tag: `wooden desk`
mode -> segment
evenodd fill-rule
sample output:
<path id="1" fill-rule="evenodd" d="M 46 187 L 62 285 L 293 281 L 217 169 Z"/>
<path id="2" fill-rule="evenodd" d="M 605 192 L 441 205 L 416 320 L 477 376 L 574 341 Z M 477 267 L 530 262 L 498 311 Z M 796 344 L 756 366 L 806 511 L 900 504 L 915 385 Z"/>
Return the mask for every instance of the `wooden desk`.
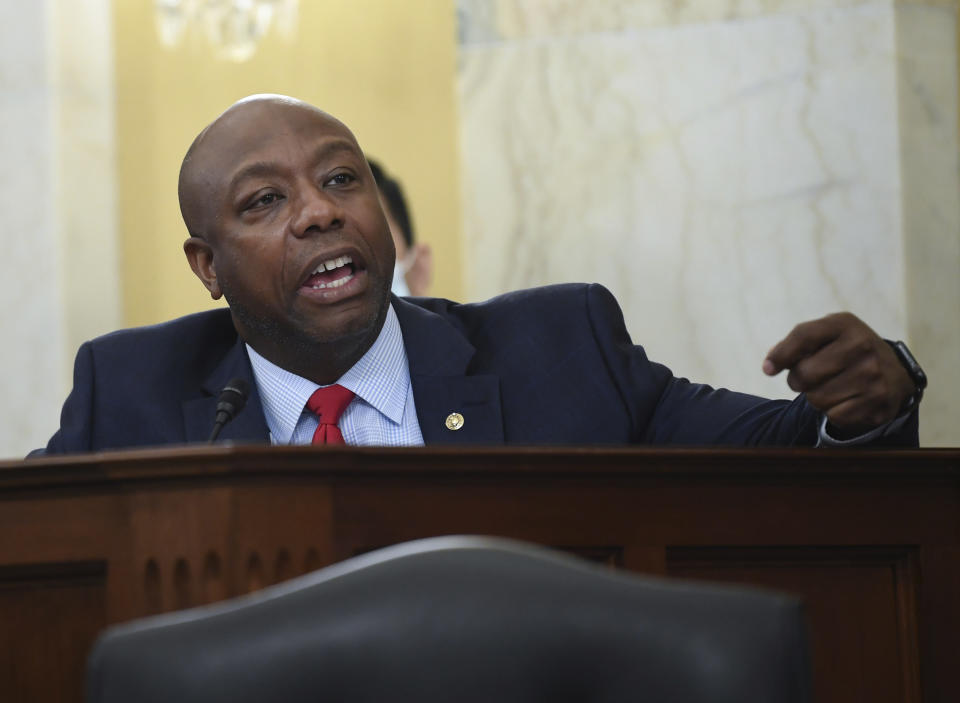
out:
<path id="1" fill-rule="evenodd" d="M 107 624 L 226 598 L 389 544 L 434 535 L 459 533 L 501 535 L 557 547 L 618 567 L 650 574 L 759 584 L 804 595 L 810 616 L 815 686 L 819 702 L 960 701 L 960 450 L 841 452 L 821 450 L 487 449 L 482 450 L 228 447 L 221 446 L 111 453 L 0 463 L 0 698 L 5 701 L 81 701 L 84 659 L 96 634 Z"/>

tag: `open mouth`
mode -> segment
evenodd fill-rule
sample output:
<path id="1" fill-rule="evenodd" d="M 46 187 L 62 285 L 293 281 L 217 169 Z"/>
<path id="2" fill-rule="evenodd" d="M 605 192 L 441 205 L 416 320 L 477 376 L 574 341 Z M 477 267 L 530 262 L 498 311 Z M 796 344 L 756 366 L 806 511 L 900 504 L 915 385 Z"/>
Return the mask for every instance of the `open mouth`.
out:
<path id="1" fill-rule="evenodd" d="M 323 289 L 335 289 L 347 284 L 354 278 L 356 271 L 352 258 L 347 254 L 319 263 L 306 279 L 302 286 L 316 290 Z"/>

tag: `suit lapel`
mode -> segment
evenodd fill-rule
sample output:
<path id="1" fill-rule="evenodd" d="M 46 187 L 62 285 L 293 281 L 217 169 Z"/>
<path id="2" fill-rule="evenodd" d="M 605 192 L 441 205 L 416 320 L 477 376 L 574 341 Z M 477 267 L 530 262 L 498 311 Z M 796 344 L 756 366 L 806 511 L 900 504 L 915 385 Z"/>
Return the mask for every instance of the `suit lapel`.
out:
<path id="1" fill-rule="evenodd" d="M 393 304 L 401 326 L 410 372 L 419 425 L 426 444 L 457 444 L 461 445 L 500 444 L 504 441 L 499 382 L 497 375 L 466 375 L 475 350 L 460 331 L 441 315 L 394 297 Z M 460 427 L 454 414 L 458 414 L 462 420 Z"/>
<path id="2" fill-rule="evenodd" d="M 468 366 L 476 350 L 446 317 L 395 297 L 392 301 L 400 323 L 407 355 L 419 424 L 426 445 L 451 444 L 467 445 L 502 444 L 504 440 L 499 381 L 497 375 L 467 375 Z M 187 442 L 206 442 L 213 426 L 218 393 L 232 378 L 239 377 L 249 382 L 250 394 L 245 407 L 220 433 L 219 441 L 254 442 L 269 442 L 269 434 L 252 369 L 242 341 L 237 341 L 202 385 L 203 396 L 182 402 Z M 450 429 L 458 424 L 447 419 L 455 413 L 462 417 L 462 427 Z"/>
<path id="3" fill-rule="evenodd" d="M 202 387 L 203 397 L 183 401 L 183 410 L 187 442 L 206 442 L 213 427 L 216 411 L 217 400 L 221 389 L 233 378 L 242 378 L 249 383 L 250 393 L 244 409 L 221 430 L 218 441 L 253 442 L 261 443 L 269 441 L 269 434 L 250 363 L 242 342 L 238 340 L 230 349 L 221 362 L 205 381 Z"/>

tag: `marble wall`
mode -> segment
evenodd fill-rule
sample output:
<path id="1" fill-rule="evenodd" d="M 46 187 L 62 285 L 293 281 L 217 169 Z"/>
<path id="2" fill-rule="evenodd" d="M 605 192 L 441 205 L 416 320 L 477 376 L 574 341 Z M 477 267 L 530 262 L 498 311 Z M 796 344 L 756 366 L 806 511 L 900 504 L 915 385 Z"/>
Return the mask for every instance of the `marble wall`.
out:
<path id="1" fill-rule="evenodd" d="M 759 370 L 765 352 L 796 323 L 845 308 L 859 314 L 884 336 L 907 340 L 933 379 L 923 406 L 922 443 L 960 445 L 960 413 L 952 401 L 960 392 L 960 204 L 958 198 L 956 8 L 952 2 L 898 4 L 884 0 L 796 0 L 733 2 L 519 0 L 460 0 L 460 100 L 466 297 L 479 300 L 509 289 L 563 281 L 599 281 L 619 296 L 633 338 L 678 375 L 773 397 L 791 395 L 783 378 L 768 379 Z"/>
<path id="2" fill-rule="evenodd" d="M 3 161 L 0 207 L 4 215 L 0 235 L 4 251 L 0 259 L 0 325 L 5 343 L 0 346 L 0 366 L 3 370 L 3 397 L 0 403 L 0 458 L 17 457 L 45 443 L 58 426 L 60 408 L 71 386 L 72 359 L 80 342 L 120 326 L 116 225 L 110 0 L 48 0 L 31 4 L 0 0 L 0 14 L 15 21 L 0 23 L 0 151 Z"/>
<path id="3" fill-rule="evenodd" d="M 16 22 L 0 22 L 0 133 L 0 149 L 5 165 L 0 171 L 0 207 L 4 213 L 2 229 L 3 254 L 0 258 L 0 326 L 4 342 L 0 347 L 0 363 L 3 369 L 3 401 L 0 405 L 0 458 L 21 455 L 28 449 L 23 438 L 41 441 L 32 423 L 36 416 L 60 405 L 66 376 L 63 365 L 63 332 L 59 270 L 61 265 L 56 232 L 53 187 L 55 156 L 52 140 L 54 99 L 47 86 L 49 63 L 45 38 L 46 13 L 43 3 L 23 3 L 19 8 Z M 51 433 L 55 427 L 52 423 L 46 429 Z"/>

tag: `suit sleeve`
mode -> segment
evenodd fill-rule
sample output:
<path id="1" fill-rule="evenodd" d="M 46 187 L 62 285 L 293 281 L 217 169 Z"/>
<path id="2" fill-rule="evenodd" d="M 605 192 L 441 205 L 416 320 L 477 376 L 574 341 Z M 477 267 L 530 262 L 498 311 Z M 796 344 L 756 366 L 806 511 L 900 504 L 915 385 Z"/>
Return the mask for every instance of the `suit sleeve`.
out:
<path id="1" fill-rule="evenodd" d="M 93 353 L 91 344 L 87 342 L 80 347 L 75 360 L 74 369 L 74 385 L 64 404 L 61 414 L 60 428 L 52 437 L 44 450 L 38 450 L 30 455 L 72 453 L 90 451 L 93 423 L 94 377 Z"/>
<path id="2" fill-rule="evenodd" d="M 695 383 L 674 376 L 668 368 L 649 360 L 642 347 L 633 344 L 626 329 L 622 313 L 613 295 L 602 286 L 593 285 L 588 288 L 588 311 L 597 343 L 605 359 L 608 371 L 619 390 L 633 427 L 633 441 L 648 444 L 755 446 L 815 446 L 818 441 L 818 431 L 821 414 L 808 403 L 802 394 L 792 400 L 772 400 Z M 916 422 L 907 424 L 903 431 L 878 443 L 885 445 L 916 446 Z"/>

